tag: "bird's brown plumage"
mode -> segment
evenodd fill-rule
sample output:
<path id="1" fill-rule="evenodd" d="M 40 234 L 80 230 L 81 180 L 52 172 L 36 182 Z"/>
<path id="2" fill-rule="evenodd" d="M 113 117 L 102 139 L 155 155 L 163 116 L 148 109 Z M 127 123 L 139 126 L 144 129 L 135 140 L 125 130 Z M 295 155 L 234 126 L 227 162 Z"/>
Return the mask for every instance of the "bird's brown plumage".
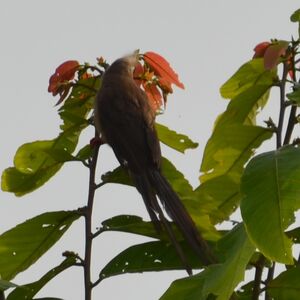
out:
<path id="1" fill-rule="evenodd" d="M 160 169 L 161 161 L 161 153 L 160 146 L 155 127 L 155 112 L 151 109 L 146 95 L 136 84 L 133 78 L 132 70 L 137 61 L 137 57 L 133 55 L 116 60 L 108 69 L 103 77 L 102 84 L 97 96 L 95 106 L 95 121 L 96 127 L 102 139 L 110 145 L 121 165 L 128 170 L 138 190 L 142 196 L 151 219 L 158 230 L 161 228 L 160 221 L 170 235 L 170 228 L 166 228 L 167 224 L 157 200 L 157 194 L 168 214 L 177 225 L 186 240 L 200 257 L 203 263 L 207 264 L 213 262 L 214 259 L 206 243 L 201 237 L 196 228 L 191 218 L 177 195 L 162 174 Z M 171 236 L 171 240 L 175 238 Z"/>

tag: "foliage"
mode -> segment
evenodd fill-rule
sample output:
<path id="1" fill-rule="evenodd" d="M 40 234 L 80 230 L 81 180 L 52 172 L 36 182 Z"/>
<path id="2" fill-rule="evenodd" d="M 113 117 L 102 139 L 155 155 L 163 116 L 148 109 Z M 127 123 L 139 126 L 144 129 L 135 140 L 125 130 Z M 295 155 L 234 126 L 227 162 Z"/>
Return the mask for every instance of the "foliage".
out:
<path id="1" fill-rule="evenodd" d="M 297 82 L 300 38 L 289 41 L 276 39 L 261 42 L 255 47 L 252 59 L 245 63 L 222 85 L 220 92 L 222 97 L 229 100 L 226 110 L 216 119 L 212 133 L 205 147 L 199 175 L 199 186 L 193 189 L 182 173 L 165 157 L 162 163 L 162 171 L 177 193 L 217 258 L 217 262 L 205 267 L 183 239 L 181 234 L 171 222 L 168 222 L 181 246 L 190 265 L 197 273 L 192 276 L 176 280 L 162 296 L 161 300 L 176 299 L 219 299 L 258 299 L 264 292 L 266 299 L 299 299 L 300 292 L 299 275 L 299 261 L 294 255 L 293 246 L 300 242 L 300 228 L 287 229 L 296 222 L 295 212 L 300 209 L 300 161 L 299 138 L 293 135 L 295 127 L 299 121 L 297 111 L 300 101 L 299 80 Z M 86 207 L 68 211 L 46 212 L 22 223 L 0 235 L 0 290 L 6 294 L 8 300 L 21 299 L 33 299 L 48 282 L 63 271 L 74 266 L 83 267 L 87 291 L 91 290 L 107 278 L 128 273 L 185 269 L 165 233 L 158 233 L 152 223 L 145 221 L 140 216 L 118 215 L 104 221 L 95 233 L 90 229 L 94 194 L 97 189 L 111 183 L 132 186 L 132 182 L 128 174 L 120 167 L 104 173 L 98 185 L 94 181 L 99 146 L 95 140 L 76 152 L 81 133 L 87 128 L 93 126 L 92 117 L 96 93 L 101 87 L 102 76 L 109 65 L 101 56 L 96 65 L 70 60 L 61 64 L 50 78 L 48 91 L 59 98 L 57 103 L 59 115 L 61 119 L 60 132 L 56 138 L 31 142 L 20 146 L 14 157 L 13 165 L 2 172 L 1 190 L 21 196 L 32 192 L 44 185 L 68 162 L 78 161 L 90 171 L 89 195 Z M 183 89 L 184 85 L 170 65 L 161 55 L 153 52 L 138 53 L 140 61 L 134 71 L 134 78 L 138 86 L 145 91 L 152 109 L 158 114 L 164 112 L 167 96 L 173 92 L 172 84 Z M 65 259 L 35 282 L 19 285 L 11 282 L 17 274 L 29 268 L 59 240 L 72 224 L 82 216 L 85 220 L 86 236 L 86 250 L 84 258 L 70 251 L 64 252 Z M 99 271 L 99 277 L 94 283 L 90 280 L 91 252 L 93 240 L 110 231 L 140 235 L 151 238 L 151 241 L 135 245 L 123 250 Z M 164 144 L 182 153 L 189 149 L 195 149 L 198 145 L 185 135 L 174 131 L 163 124 L 156 124 L 159 139 Z M 279 88 L 279 115 L 277 125 L 271 117 L 261 125 L 256 118 L 268 103 L 270 92 L 272 88 Z M 270 151 L 257 154 L 264 141 L 275 138 L 276 146 Z M 214 226 L 230 220 L 233 225 L 226 233 Z M 274 272 L 275 264 L 285 264 L 287 269 L 278 275 Z M 244 283 L 246 269 L 253 269 L 254 279 Z M 291 15 L 291 21 L 300 24 L 300 9 Z M 232 214 L 240 207 L 242 220 L 231 220 Z M 92 295 L 86 292 L 86 300 L 90 300 Z M 284 122 L 289 109 L 289 119 Z"/>

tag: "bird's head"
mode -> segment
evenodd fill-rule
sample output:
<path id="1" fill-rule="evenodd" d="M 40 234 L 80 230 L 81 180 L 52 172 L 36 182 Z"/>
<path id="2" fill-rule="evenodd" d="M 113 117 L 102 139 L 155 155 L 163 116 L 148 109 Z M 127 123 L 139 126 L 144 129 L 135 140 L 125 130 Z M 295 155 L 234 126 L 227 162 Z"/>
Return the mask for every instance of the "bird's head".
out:
<path id="1" fill-rule="evenodd" d="M 140 55 L 138 50 L 137 50 L 132 53 L 121 58 L 120 58 L 113 62 L 106 72 L 106 74 L 127 75 L 132 75 L 135 68 L 138 63 L 139 59 L 139 55 Z"/>

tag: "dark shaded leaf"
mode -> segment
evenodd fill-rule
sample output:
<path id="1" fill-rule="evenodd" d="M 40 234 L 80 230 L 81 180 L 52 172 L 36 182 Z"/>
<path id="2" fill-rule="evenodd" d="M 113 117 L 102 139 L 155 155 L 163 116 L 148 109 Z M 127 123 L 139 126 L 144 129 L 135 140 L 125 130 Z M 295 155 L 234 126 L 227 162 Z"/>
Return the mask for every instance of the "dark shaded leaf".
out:
<path id="1" fill-rule="evenodd" d="M 31 266 L 35 262 L 55 244 L 69 228 L 74 221 L 80 217 L 79 211 L 58 211 L 45 213 L 28 220 L 7 231 L 0 236 L 0 263 L 1 277 L 6 280 L 10 280 L 16 276 L 17 274 Z"/>
<path id="2" fill-rule="evenodd" d="M 23 285 L 17 288 L 13 291 L 11 292 L 7 298 L 7 300 L 30 300 L 51 280 L 59 274 L 65 270 L 72 266 L 76 263 L 76 258 L 72 257 L 67 257 L 61 264 L 56 267 L 55 267 L 48 272 L 42 277 L 39 280 L 29 284 Z M 58 298 L 39 298 L 40 300 L 44 299 L 44 300 L 48 299 L 59 300 Z M 36 297 L 35 300 L 39 300 Z"/>
<path id="3" fill-rule="evenodd" d="M 132 246 L 122 252 L 113 259 L 104 267 L 99 276 L 103 279 L 113 276 L 129 273 L 133 273 L 154 271 L 175 270 L 183 270 L 185 269 L 175 250 L 173 245 L 167 242 L 161 241 L 154 241 Z M 199 261 L 199 257 L 195 254 L 185 242 L 181 242 L 180 244 L 184 252 L 191 267 L 197 269 L 201 268 L 204 265 Z"/>
<path id="4" fill-rule="evenodd" d="M 300 276 L 300 269 L 299 264 L 297 267 L 291 268 L 280 274 L 280 275 L 270 282 L 267 288 L 269 294 L 273 297 L 274 297 L 274 300 L 297 300 L 299 299 L 300 291 L 300 284 L 299 280 Z"/>

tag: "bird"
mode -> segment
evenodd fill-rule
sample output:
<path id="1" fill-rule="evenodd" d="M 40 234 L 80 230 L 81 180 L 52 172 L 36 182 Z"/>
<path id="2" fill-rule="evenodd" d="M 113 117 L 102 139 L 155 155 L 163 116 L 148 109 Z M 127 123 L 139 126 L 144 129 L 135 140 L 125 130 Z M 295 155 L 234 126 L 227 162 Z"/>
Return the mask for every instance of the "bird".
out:
<path id="1" fill-rule="evenodd" d="M 97 133 L 100 137 L 102 142 L 107 143 L 112 149 L 121 166 L 127 170 L 136 188 L 141 195 L 152 222 L 159 233 L 164 229 L 167 233 L 188 273 L 191 274 L 191 268 L 176 238 L 165 213 L 176 225 L 186 241 L 199 257 L 203 264 L 207 265 L 215 262 L 215 258 L 210 248 L 197 229 L 191 217 L 178 196 L 162 173 L 161 166 L 162 157 L 160 145 L 155 125 L 156 112 L 151 108 L 146 93 L 134 82 L 133 71 L 139 60 L 139 54 L 135 53 L 120 58 L 113 62 L 107 69 L 102 77 L 101 86 L 96 96 L 94 110 L 94 122 Z"/>

